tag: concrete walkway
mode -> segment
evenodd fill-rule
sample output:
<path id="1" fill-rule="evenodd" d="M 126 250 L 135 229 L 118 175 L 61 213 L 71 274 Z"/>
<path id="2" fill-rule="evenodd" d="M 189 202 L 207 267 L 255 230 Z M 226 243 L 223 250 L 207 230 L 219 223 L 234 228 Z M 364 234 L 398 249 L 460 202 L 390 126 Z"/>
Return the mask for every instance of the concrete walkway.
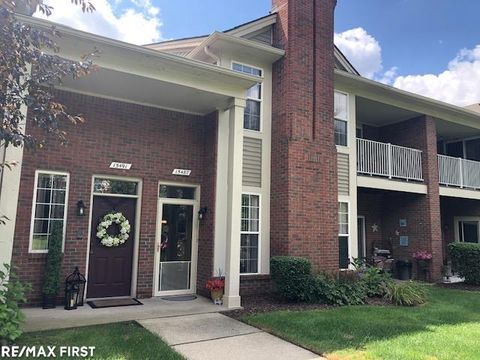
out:
<path id="1" fill-rule="evenodd" d="M 170 301 L 159 298 L 141 299 L 142 305 L 138 306 L 116 307 L 97 309 L 93 309 L 87 304 L 75 310 L 70 311 L 64 310 L 61 305 L 55 309 L 44 310 L 40 308 L 27 308 L 22 310 L 26 316 L 26 320 L 22 328 L 24 332 L 40 331 L 85 326 L 118 322 L 167 317 L 225 311 L 226 307 L 214 305 L 211 300 L 201 297 L 196 299 L 191 301 Z"/>
<path id="2" fill-rule="evenodd" d="M 152 332 L 158 335 L 177 351 L 190 360 L 205 360 L 226 358 L 233 360 L 253 359 L 258 360 L 305 360 L 322 359 L 318 355 L 253 327 L 218 313 L 210 313 L 175 317 L 139 320 L 140 324 Z"/>

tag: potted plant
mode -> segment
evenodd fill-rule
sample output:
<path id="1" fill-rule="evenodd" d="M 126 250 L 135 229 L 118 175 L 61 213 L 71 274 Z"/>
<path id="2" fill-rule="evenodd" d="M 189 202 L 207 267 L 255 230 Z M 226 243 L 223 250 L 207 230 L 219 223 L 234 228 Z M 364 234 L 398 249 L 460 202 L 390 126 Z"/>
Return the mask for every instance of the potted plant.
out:
<path id="1" fill-rule="evenodd" d="M 421 250 L 413 253 L 412 256 L 416 261 L 417 263 L 417 270 L 422 272 L 423 274 L 424 280 L 427 280 L 427 273 L 429 273 L 431 258 L 432 260 L 432 254 L 429 252 L 425 250 Z"/>
<path id="2" fill-rule="evenodd" d="M 54 221 L 51 226 L 51 231 L 48 244 L 48 254 L 47 254 L 42 292 L 43 300 L 43 309 L 56 308 L 56 300 L 60 286 L 60 277 L 62 258 L 63 227 L 62 222 Z"/>
<path id="3" fill-rule="evenodd" d="M 215 277 L 210 279 L 209 279 L 206 284 L 206 288 L 210 291 L 211 298 L 216 305 L 222 305 L 223 303 L 222 299 L 224 293 L 225 281 L 224 277 Z"/>

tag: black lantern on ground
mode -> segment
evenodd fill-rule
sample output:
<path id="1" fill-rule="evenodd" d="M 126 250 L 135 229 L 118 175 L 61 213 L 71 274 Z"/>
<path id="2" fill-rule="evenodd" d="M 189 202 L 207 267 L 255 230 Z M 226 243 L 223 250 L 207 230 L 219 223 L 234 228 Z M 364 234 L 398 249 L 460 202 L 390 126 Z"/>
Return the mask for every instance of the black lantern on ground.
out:
<path id="1" fill-rule="evenodd" d="M 66 279 L 65 284 L 65 310 L 74 310 L 79 306 L 83 306 L 83 302 L 86 279 L 80 272 L 78 267 L 76 267 L 73 273 L 69 275 Z"/>

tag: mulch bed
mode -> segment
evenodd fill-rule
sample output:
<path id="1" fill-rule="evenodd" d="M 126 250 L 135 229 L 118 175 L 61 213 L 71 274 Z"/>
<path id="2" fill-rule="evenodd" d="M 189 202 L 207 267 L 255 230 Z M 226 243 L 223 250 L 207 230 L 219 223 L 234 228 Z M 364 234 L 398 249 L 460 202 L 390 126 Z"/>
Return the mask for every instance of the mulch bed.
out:
<path id="1" fill-rule="evenodd" d="M 437 286 L 445 288 L 458 290 L 473 291 L 480 291 L 480 285 L 469 285 L 462 282 L 459 282 L 455 283 L 438 283 Z"/>
<path id="2" fill-rule="evenodd" d="M 295 311 L 314 310 L 332 308 L 332 306 L 321 304 L 291 303 L 281 299 L 274 295 L 264 295 L 260 296 L 254 296 L 242 297 L 242 303 L 243 309 L 227 311 L 222 314 L 239 320 L 242 317 L 259 313 L 283 310 Z"/>

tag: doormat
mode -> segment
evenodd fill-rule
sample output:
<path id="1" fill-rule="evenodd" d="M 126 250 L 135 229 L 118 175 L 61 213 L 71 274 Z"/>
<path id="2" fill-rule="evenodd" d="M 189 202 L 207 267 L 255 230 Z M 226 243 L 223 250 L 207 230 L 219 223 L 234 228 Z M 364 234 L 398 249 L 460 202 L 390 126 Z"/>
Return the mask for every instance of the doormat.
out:
<path id="1" fill-rule="evenodd" d="M 191 301 L 197 299 L 197 296 L 195 295 L 186 295 L 182 296 L 174 296 L 164 297 L 160 298 L 163 300 L 170 301 Z"/>
<path id="2" fill-rule="evenodd" d="M 117 307 L 130 306 L 143 305 L 141 302 L 134 298 L 128 298 L 126 299 L 107 299 L 90 301 L 86 302 L 94 309 L 100 308 Z"/>

